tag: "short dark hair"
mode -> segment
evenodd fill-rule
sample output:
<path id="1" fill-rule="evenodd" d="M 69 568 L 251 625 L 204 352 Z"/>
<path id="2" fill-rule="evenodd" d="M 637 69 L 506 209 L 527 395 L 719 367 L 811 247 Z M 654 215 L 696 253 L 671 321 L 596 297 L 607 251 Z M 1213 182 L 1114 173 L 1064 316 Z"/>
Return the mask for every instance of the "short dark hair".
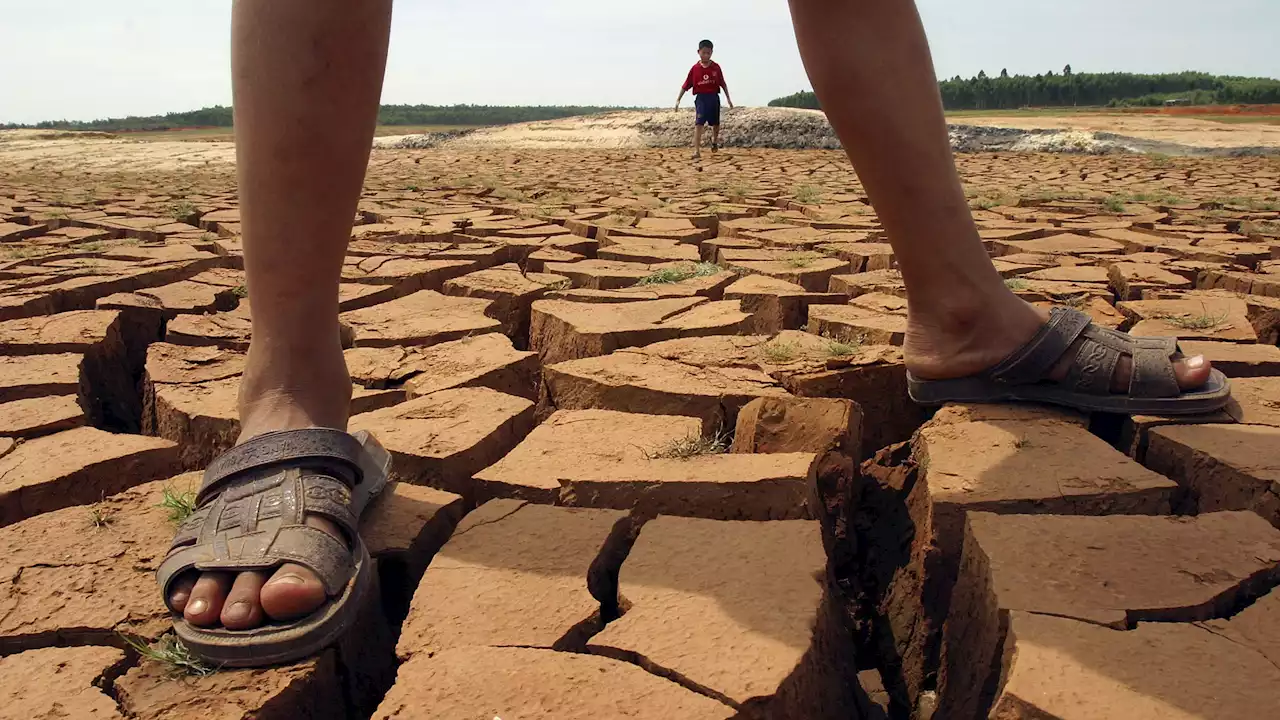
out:
<path id="1" fill-rule="evenodd" d="M 700 41 L 698 48 L 700 50 L 705 48 L 710 49 L 714 49 L 714 44 L 708 39 L 704 39 Z"/>

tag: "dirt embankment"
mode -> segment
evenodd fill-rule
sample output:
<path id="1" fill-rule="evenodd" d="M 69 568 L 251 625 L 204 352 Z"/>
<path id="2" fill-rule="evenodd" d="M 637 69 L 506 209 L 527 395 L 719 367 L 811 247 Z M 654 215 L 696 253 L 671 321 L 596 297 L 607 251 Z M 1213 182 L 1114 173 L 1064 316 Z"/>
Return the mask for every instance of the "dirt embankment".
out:
<path id="1" fill-rule="evenodd" d="M 1235 155 L 1280 154 L 1280 126 L 1237 126 L 1181 117 L 1109 114 L 1080 114 L 1067 117 L 977 117 L 950 126 L 952 145 L 958 152 L 1033 151 L 1100 154 L 1119 152 L 1161 153 L 1173 155 Z M 468 132 L 379 138 L 378 146 L 406 148 L 440 147 L 461 148 L 497 147 L 522 149 L 541 148 L 555 149 L 594 147 L 676 147 L 689 144 L 693 110 L 623 112 L 481 129 Z M 727 147 L 806 149 L 837 149 L 842 146 L 822 112 L 779 108 L 726 108 L 720 141 Z"/>

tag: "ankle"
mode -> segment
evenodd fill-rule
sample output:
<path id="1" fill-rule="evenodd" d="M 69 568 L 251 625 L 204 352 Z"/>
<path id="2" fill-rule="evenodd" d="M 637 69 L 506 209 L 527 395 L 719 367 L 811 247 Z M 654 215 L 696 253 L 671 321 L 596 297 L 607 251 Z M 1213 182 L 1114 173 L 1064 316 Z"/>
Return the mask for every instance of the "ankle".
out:
<path id="1" fill-rule="evenodd" d="M 326 427 L 345 429 L 349 415 L 352 386 L 340 346 L 325 344 L 322 348 L 306 349 L 290 347 L 256 345 L 251 348 L 239 392 L 239 407 L 241 422 L 241 440 L 269 431 L 313 427 Z"/>

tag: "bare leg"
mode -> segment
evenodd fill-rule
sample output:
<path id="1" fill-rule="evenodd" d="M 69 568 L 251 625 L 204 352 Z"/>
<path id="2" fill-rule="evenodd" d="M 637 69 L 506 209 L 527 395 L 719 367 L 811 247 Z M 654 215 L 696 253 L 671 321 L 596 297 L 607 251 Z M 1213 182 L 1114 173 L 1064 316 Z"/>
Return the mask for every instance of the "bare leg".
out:
<path id="1" fill-rule="evenodd" d="M 695 133 L 694 156 L 696 158 L 700 157 L 700 153 L 704 128 L 704 126 L 700 124 L 695 126 Z"/>
<path id="2" fill-rule="evenodd" d="M 1049 314 L 1020 300 L 1004 285 L 983 248 L 956 171 L 926 38 L 914 3 L 904 0 L 789 0 L 800 51 L 813 86 L 887 232 L 909 293 L 909 318 L 904 350 L 908 369 L 919 378 L 940 379 L 966 376 L 990 368 L 1027 341 L 1047 319 Z M 1199 387 L 1208 379 L 1209 365 L 1200 358 L 1188 358 L 1176 366 L 1181 387 Z M 1117 368 L 1113 388 L 1120 392 L 1128 387 L 1129 362 L 1126 357 Z M 1066 373 L 1066 361 L 1058 368 L 1059 377 Z"/>
<path id="3" fill-rule="evenodd" d="M 232 67 L 241 212 L 253 336 L 240 392 L 241 441 L 268 431 L 312 427 L 346 428 L 351 387 L 339 340 L 338 291 L 342 263 L 370 152 L 387 52 L 392 0 L 236 0 L 233 11 Z M 325 593 L 316 576 L 301 566 L 286 564 L 269 577 L 265 572 L 212 573 L 178 582 L 172 601 L 194 625 L 245 628 L 260 625 L 265 616 L 280 620 L 307 614 L 324 601 Z M 327 521 L 308 517 L 308 524 L 339 534 Z"/>
<path id="4" fill-rule="evenodd" d="M 712 127 L 712 146 L 713 150 L 718 149 L 719 145 L 719 140 L 720 126 L 716 125 Z"/>

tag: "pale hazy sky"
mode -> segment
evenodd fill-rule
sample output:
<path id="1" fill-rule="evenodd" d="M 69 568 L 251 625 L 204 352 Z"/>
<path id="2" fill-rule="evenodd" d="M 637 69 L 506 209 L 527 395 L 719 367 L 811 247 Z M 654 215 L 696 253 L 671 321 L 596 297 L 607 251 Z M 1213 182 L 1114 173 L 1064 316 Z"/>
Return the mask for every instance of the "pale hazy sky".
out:
<path id="1" fill-rule="evenodd" d="M 673 102 L 702 37 L 713 39 L 736 103 L 754 105 L 809 87 L 796 51 L 785 0 L 464 0 L 397 0 L 384 103 L 575 104 L 662 106 Z M 230 0 L 4 0 L 0 15 L 0 123 L 155 114 L 230 103 L 229 54 Z M 1156 72 L 1192 69 L 1224 74 L 1280 76 L 1280 0 L 919 0 L 939 75 L 1057 71 L 1070 62 L 1074 70 Z"/>

